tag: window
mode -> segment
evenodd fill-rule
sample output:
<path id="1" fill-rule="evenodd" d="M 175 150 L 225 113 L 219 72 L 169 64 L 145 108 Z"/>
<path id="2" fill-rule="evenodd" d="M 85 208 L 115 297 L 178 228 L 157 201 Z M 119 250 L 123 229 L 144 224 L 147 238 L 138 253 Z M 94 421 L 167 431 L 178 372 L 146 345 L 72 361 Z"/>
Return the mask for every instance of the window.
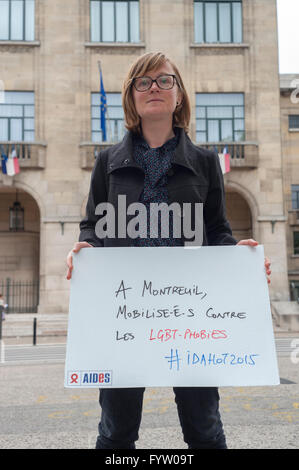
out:
<path id="1" fill-rule="evenodd" d="M 294 253 L 295 255 L 299 255 L 299 232 L 293 232 L 293 241 Z"/>
<path id="2" fill-rule="evenodd" d="M 299 185 L 291 185 L 292 199 L 292 209 L 299 209 Z"/>
<path id="3" fill-rule="evenodd" d="M 34 118 L 35 114 L 34 105 L 34 92 L 9 92 L 5 91 L 4 94 L 4 103 L 0 103 L 0 141 L 34 141 L 35 137 L 35 129 Z"/>
<path id="4" fill-rule="evenodd" d="M 235 142 L 245 140 L 244 100 L 244 95 L 241 93 L 196 93 L 196 142 Z"/>
<path id="5" fill-rule="evenodd" d="M 194 0 L 194 41 L 197 43 L 241 43 L 243 39 L 242 26 L 242 1 L 238 0 L 229 1 L 225 0 L 219 0 L 215 1 L 211 0 Z"/>
<path id="6" fill-rule="evenodd" d="M 90 0 L 90 33 L 92 42 L 130 42 L 134 43 L 139 42 L 139 1 L 125 0 L 118 1 L 106 0 Z"/>
<path id="7" fill-rule="evenodd" d="M 290 130 L 293 129 L 299 130 L 299 115 L 289 115 L 289 128 Z"/>
<path id="8" fill-rule="evenodd" d="M 122 105 L 122 100 L 121 93 L 106 93 L 107 104 L 106 125 L 107 141 L 112 142 L 119 142 L 124 137 L 126 130 L 124 126 L 124 115 Z M 92 93 L 91 98 L 91 120 L 92 138 L 92 142 L 102 142 L 101 122 L 100 115 L 100 93 Z"/>
<path id="9" fill-rule="evenodd" d="M 0 0 L 0 40 L 33 41 L 35 35 L 34 31 L 35 13 L 35 0 Z"/>
<path id="10" fill-rule="evenodd" d="M 298 280 L 294 280 L 290 282 L 290 286 L 291 300 L 294 301 L 298 301 L 299 297 L 299 282 Z"/>

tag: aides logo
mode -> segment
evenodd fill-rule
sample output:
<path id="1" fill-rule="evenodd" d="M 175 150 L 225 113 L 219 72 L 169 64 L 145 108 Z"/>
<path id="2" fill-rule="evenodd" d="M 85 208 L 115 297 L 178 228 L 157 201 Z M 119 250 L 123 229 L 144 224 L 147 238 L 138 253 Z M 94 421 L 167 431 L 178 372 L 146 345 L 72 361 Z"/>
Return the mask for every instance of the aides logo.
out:
<path id="1" fill-rule="evenodd" d="M 68 371 L 67 381 L 67 385 L 71 387 L 95 387 L 112 386 L 112 371 L 108 371 Z"/>

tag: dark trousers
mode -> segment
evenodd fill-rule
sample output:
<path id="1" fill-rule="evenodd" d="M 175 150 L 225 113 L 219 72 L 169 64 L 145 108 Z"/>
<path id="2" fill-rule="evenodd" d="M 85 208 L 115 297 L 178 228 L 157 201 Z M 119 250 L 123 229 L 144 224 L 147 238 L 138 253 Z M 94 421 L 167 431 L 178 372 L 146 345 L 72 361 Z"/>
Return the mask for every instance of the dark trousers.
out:
<path id="1" fill-rule="evenodd" d="M 180 387 L 173 388 L 184 439 L 187 444 L 189 449 L 226 449 L 226 443 L 219 411 L 219 396 L 217 388 Z M 101 420 L 99 424 L 99 434 L 96 445 L 96 449 L 135 449 L 135 443 L 138 439 L 138 433 L 141 420 L 144 388 L 128 388 L 124 389 L 100 389 L 100 404 L 102 408 Z"/>

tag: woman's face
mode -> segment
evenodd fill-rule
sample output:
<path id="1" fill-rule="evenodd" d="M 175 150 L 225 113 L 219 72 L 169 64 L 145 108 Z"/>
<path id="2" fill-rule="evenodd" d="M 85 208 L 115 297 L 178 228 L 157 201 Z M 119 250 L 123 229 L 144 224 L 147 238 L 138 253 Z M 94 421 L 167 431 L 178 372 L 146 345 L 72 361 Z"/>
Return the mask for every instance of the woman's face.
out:
<path id="1" fill-rule="evenodd" d="M 153 82 L 150 89 L 142 92 L 136 90 L 134 86 L 132 88 L 133 98 L 136 110 L 141 119 L 154 119 L 168 118 L 172 121 L 172 117 L 178 102 L 180 105 L 182 98 L 182 94 L 175 79 L 173 88 L 166 90 L 159 88 L 156 82 Z M 157 79 L 160 75 L 169 74 L 175 75 L 174 71 L 170 64 L 167 62 L 155 71 L 147 72 L 144 75 L 153 79 Z"/>

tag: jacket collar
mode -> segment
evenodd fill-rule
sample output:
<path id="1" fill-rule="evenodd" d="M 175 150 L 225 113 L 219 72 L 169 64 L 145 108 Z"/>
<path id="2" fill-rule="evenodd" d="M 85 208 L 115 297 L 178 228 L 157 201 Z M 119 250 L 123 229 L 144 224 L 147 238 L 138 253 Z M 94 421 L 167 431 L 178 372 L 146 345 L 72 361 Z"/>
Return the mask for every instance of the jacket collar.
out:
<path id="1" fill-rule="evenodd" d="M 142 167 L 135 162 L 133 148 L 133 140 L 134 134 L 130 131 L 128 131 L 121 142 L 111 147 L 111 151 L 108 166 L 107 173 L 109 174 L 117 169 L 132 167 L 143 171 Z M 196 175 L 198 175 L 197 171 L 191 163 L 194 158 L 198 158 L 196 154 L 196 148 L 186 133 L 183 128 L 179 128 L 179 137 L 178 144 L 175 150 L 172 165 L 184 167 L 191 171 Z"/>
<path id="2" fill-rule="evenodd" d="M 198 171 L 193 167 L 195 166 L 191 163 L 198 158 L 197 153 L 197 149 L 188 136 L 183 128 L 179 128 L 180 133 L 179 136 L 179 141 L 174 153 L 173 164 L 175 165 L 182 166 L 192 171 L 196 175 L 198 175 Z"/>

